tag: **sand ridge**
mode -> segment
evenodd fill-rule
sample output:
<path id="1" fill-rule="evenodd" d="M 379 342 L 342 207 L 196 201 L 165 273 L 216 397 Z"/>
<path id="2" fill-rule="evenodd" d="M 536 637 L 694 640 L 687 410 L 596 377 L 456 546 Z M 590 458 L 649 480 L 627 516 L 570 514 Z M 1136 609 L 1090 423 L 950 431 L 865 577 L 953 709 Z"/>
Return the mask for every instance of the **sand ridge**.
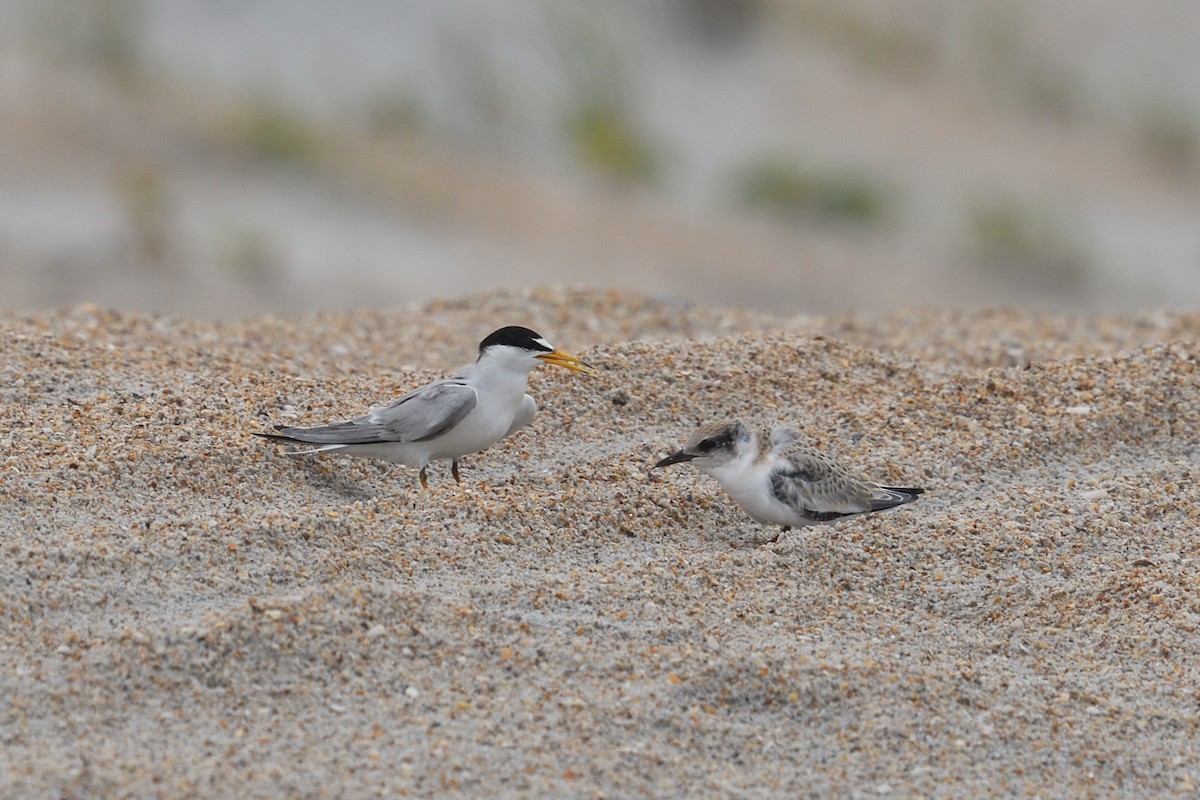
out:
<path id="1" fill-rule="evenodd" d="M 4 796 L 417 796 L 758 797 L 783 796 L 1188 795 L 1200 781 L 1197 729 L 1200 510 L 1197 467 L 1199 313 L 1170 312 L 1123 317 L 1071 317 L 1000 310 L 917 310 L 878 317 L 784 317 L 691 307 L 613 291 L 547 288 L 433 302 L 422 307 L 211 323 L 83 308 L 0 319 L 0 516 L 2 684 L 0 782 Z M 248 434 L 285 419 L 302 425 L 352 415 L 471 359 L 483 333 L 507 323 L 527 324 L 603 370 L 594 379 L 542 370 L 532 377 L 541 412 L 528 430 L 464 462 L 461 486 L 439 465 L 422 493 L 412 469 L 341 459 L 291 460 Z M 737 415 L 755 422 L 786 421 L 866 475 L 930 490 L 915 505 L 762 543 L 765 532 L 696 471 L 647 472 L 702 420 Z"/>

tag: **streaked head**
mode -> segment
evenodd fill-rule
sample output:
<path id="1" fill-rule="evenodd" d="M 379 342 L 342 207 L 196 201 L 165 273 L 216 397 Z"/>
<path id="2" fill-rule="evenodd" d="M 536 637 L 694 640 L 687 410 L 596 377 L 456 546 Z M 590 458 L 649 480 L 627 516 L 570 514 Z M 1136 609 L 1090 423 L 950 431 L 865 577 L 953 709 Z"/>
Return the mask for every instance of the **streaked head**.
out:
<path id="1" fill-rule="evenodd" d="M 656 463 L 652 468 L 658 468 L 684 462 L 694 462 L 697 467 L 704 469 L 715 467 L 735 460 L 753 440 L 753 432 L 739 420 L 729 422 L 718 422 L 705 424 L 695 431 L 681 449 Z"/>
<path id="2" fill-rule="evenodd" d="M 566 352 L 555 348 L 539 334 L 532 330 L 521 326 L 507 326 L 493 332 L 479 344 L 479 359 L 502 357 L 529 358 L 585 374 L 595 374 L 595 369 L 585 363 L 577 357 Z"/>

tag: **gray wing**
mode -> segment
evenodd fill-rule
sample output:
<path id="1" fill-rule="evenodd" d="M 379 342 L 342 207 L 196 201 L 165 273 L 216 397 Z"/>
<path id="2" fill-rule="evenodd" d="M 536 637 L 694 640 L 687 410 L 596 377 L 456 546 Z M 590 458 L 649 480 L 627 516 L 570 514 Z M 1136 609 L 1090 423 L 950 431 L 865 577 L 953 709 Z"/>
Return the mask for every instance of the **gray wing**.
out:
<path id="1" fill-rule="evenodd" d="M 478 397 L 474 388 L 457 379 L 449 379 L 430 384 L 413 391 L 386 406 L 374 409 L 364 416 L 330 425 L 307 428 L 279 427 L 281 433 L 294 440 L 318 444 L 363 444 L 393 442 L 419 442 L 441 435 L 462 421 L 476 405 Z"/>
<path id="2" fill-rule="evenodd" d="M 876 485 L 854 478 L 841 464 L 818 452 L 800 445 L 794 445 L 780 454 L 779 464 L 771 474 L 771 487 L 776 498 L 812 521 L 828 521 L 843 516 L 876 510 Z"/>

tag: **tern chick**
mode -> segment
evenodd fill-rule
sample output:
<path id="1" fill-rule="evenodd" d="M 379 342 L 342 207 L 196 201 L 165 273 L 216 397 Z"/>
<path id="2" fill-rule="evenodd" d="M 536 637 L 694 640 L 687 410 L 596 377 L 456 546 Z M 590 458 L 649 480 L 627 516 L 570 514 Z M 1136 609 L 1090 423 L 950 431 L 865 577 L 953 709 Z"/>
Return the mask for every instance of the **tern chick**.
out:
<path id="1" fill-rule="evenodd" d="M 726 492 L 758 523 L 782 525 L 782 532 L 794 527 L 830 523 L 846 517 L 884 510 L 915 501 L 925 489 L 889 487 L 858 478 L 839 462 L 801 442 L 799 431 L 785 427 L 774 428 L 765 441 L 752 429 L 740 421 L 707 424 L 698 429 L 681 449 L 656 463 L 653 469 L 690 461 L 701 471 L 715 478 Z"/>
<path id="2" fill-rule="evenodd" d="M 426 467 L 434 460 L 451 460 L 453 477 L 459 482 L 458 458 L 483 450 L 527 425 L 536 413 L 536 401 L 527 393 L 529 372 L 539 364 L 548 364 L 590 375 L 596 371 L 577 357 L 551 346 L 540 334 L 520 326 L 507 326 L 494 332 L 481 341 L 477 360 L 451 377 L 428 384 L 362 416 L 318 427 L 275 426 L 279 433 L 258 433 L 254 435 L 282 442 L 319 445 L 311 449 L 293 452 L 288 455 L 309 455 L 319 453 L 375 458 L 418 468 L 422 488 L 428 488 Z"/>

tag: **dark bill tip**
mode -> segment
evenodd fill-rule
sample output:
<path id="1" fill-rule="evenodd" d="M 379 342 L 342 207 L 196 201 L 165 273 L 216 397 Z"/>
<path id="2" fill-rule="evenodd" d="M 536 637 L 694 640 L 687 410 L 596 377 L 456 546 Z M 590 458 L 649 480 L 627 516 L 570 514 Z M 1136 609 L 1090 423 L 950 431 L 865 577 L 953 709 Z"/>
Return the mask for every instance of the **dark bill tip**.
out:
<path id="1" fill-rule="evenodd" d="M 681 450 L 661 460 L 653 465 L 652 469 L 656 469 L 678 463 L 689 461 L 695 458 L 694 455 L 686 453 Z"/>

